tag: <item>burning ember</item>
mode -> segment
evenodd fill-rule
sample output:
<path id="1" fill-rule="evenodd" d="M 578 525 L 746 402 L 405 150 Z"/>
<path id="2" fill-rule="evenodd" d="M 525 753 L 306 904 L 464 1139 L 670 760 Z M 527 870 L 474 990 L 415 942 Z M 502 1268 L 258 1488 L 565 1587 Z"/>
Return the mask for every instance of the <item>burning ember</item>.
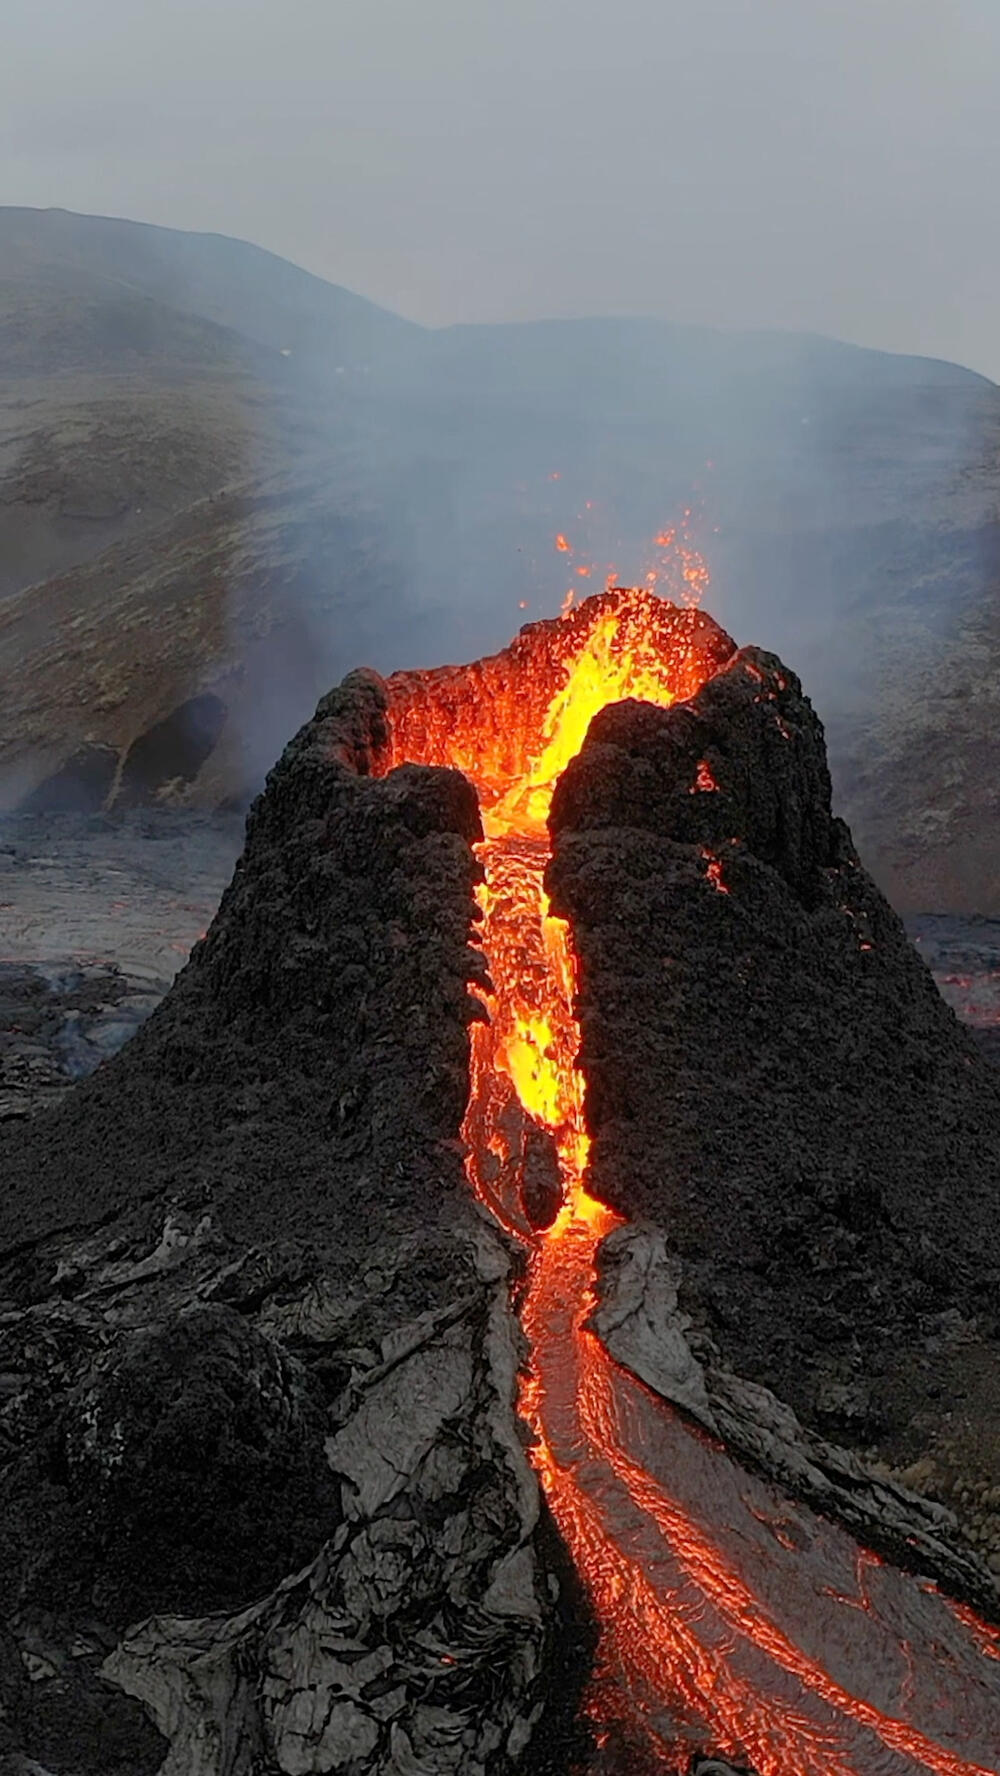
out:
<path id="1" fill-rule="evenodd" d="M 808 1515 L 735 1466 L 720 1447 L 693 1430 L 616 1364 L 588 1328 L 597 1247 L 618 1218 L 587 1192 L 588 1139 L 574 1002 L 574 957 L 567 925 L 550 914 L 543 880 L 549 853 L 547 819 L 555 784 L 584 741 L 591 719 L 608 704 L 630 697 L 662 706 L 691 697 L 735 651 L 729 637 L 696 608 L 670 605 L 649 591 L 612 588 L 552 622 L 532 625 L 504 653 L 466 667 L 398 675 L 390 681 L 391 763 L 453 764 L 476 784 L 483 817 L 481 931 L 490 984 L 472 1042 L 470 1098 L 464 1124 L 469 1182 L 481 1202 L 531 1253 L 521 1320 L 532 1352 L 521 1386 L 521 1412 L 534 1434 L 532 1458 L 556 1522 L 586 1586 L 602 1632 L 591 1710 L 670 1770 L 687 1771 L 694 1755 L 717 1755 L 767 1776 L 995 1776 L 1000 1754 L 984 1737 L 978 1669 L 999 1656 L 995 1639 L 926 1584 L 882 1565 L 832 1525 L 808 1523 L 827 1570 L 821 1592 L 800 1558 Z M 719 857 L 705 853 L 706 892 L 729 893 Z M 694 795 L 719 787 L 703 759 L 689 787 Z M 904 1618 L 921 1623 L 922 1645 L 909 1644 L 899 1625 Z"/>

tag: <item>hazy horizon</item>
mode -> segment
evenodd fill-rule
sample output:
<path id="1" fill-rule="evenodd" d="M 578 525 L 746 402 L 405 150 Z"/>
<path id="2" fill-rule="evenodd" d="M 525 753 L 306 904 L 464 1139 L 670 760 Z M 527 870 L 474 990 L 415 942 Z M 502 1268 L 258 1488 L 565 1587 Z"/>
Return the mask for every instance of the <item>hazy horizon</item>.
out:
<path id="1" fill-rule="evenodd" d="M 925 358 L 930 362 L 949 363 L 1000 386 L 1000 356 L 995 377 L 955 358 L 893 346 L 872 346 L 869 342 L 829 331 L 768 325 L 745 326 L 738 323 L 712 323 L 696 319 L 680 321 L 674 317 L 642 311 L 613 310 L 602 313 L 587 309 L 571 314 L 544 311 L 537 314 L 513 317 L 500 315 L 460 320 L 427 321 L 380 301 L 365 290 L 344 284 L 301 260 L 277 252 L 267 241 L 214 229 L 182 229 L 174 224 L 151 221 L 148 217 L 96 211 L 73 211 L 62 205 L 35 206 L 10 204 L 0 206 L 10 210 L 25 209 L 36 214 L 67 214 L 85 220 L 114 222 L 231 241 L 259 250 L 366 301 L 431 333 L 464 326 L 533 326 L 575 321 L 638 320 L 726 335 L 795 336 L 897 355 Z"/>
<path id="2" fill-rule="evenodd" d="M 0 110 L 6 204 L 62 208 L 244 238 L 424 325 L 634 314 L 728 329 L 802 330 L 886 350 L 947 359 L 1000 380 L 994 289 L 1000 281 L 1000 111 L 993 98 L 1000 58 L 1000 11 L 987 0 L 821 4 L 803 10 L 800 0 L 704 0 L 697 6 L 623 0 L 610 17 L 597 0 L 509 0 L 504 9 L 431 0 L 416 15 L 399 0 L 290 0 L 279 16 L 260 0 L 180 0 L 172 9 L 140 16 L 122 0 L 9 0 Z"/>

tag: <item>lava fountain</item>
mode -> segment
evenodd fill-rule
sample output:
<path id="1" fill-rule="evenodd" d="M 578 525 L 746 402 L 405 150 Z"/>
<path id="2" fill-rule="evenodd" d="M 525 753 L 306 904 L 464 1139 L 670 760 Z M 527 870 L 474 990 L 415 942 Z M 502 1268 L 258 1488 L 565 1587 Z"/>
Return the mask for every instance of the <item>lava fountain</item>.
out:
<path id="1" fill-rule="evenodd" d="M 1000 1772 L 1000 1728 L 996 1716 L 997 1639 L 925 1583 L 876 1561 L 834 1525 L 822 1522 L 743 1469 L 615 1364 L 588 1326 L 597 1247 L 618 1218 L 587 1192 L 588 1139 L 574 1002 L 574 958 L 567 925 L 550 914 L 543 880 L 549 849 L 547 819 L 555 782 L 582 745 L 591 719 L 606 705 L 629 697 L 663 706 L 689 698 L 732 657 L 734 642 L 701 611 L 674 607 L 648 591 L 611 588 L 551 623 L 532 624 L 504 653 L 467 667 L 398 674 L 390 682 L 391 763 L 451 764 L 467 774 L 478 790 L 485 837 L 479 848 L 481 939 L 490 978 L 481 1018 L 472 1028 L 471 1091 L 464 1126 L 469 1181 L 479 1200 L 530 1252 L 521 1319 L 532 1352 L 521 1386 L 521 1412 L 534 1434 L 532 1458 L 558 1527 L 584 1581 L 601 1630 L 593 1711 L 668 1770 L 686 1771 L 697 1754 L 717 1755 L 767 1776 L 990 1776 Z M 547 1176 L 549 1213 L 526 1213 L 532 1170 Z M 716 859 L 705 858 L 706 893 L 722 888 Z M 691 793 L 712 791 L 710 774 L 700 769 Z"/>

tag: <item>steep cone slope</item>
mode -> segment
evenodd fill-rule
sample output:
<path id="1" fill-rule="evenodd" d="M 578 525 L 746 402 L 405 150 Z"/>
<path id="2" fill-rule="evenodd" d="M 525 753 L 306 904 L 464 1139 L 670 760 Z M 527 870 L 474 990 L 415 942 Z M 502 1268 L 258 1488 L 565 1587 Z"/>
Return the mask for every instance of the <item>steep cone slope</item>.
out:
<path id="1" fill-rule="evenodd" d="M 460 1164 L 446 1144 L 455 1140 L 466 1100 L 468 974 L 476 959 L 467 946 L 475 865 L 469 846 L 481 831 L 471 786 L 455 772 L 409 768 L 382 782 L 369 773 L 386 740 L 384 689 L 373 675 L 357 674 L 322 702 L 316 716 L 290 744 L 250 816 L 245 851 L 213 924 L 154 1017 L 121 1055 L 83 1084 L 57 1116 L 29 1131 L 0 1133 L 0 1185 L 7 1244 L 178 1199 L 212 1204 L 235 1233 L 266 1239 L 280 1218 L 292 1216 L 301 1234 L 331 1248 L 361 1211 L 398 1212 L 409 1224 L 461 1211 L 441 1206 L 450 1193 L 463 1200 Z"/>
<path id="2" fill-rule="evenodd" d="M 738 1368 L 773 1387 L 823 1433 L 883 1452 L 900 1469 L 928 1457 L 923 1475 L 945 1487 L 962 1477 L 980 1493 L 995 1485 L 1000 1447 L 1000 1362 L 994 1317 L 1000 1268 L 1000 1082 L 942 1000 L 897 919 L 861 866 L 845 825 L 832 817 L 822 730 L 795 677 L 768 655 L 746 649 L 684 706 L 662 711 L 627 703 L 602 713 L 556 791 L 549 886 L 555 908 L 571 921 L 577 955 L 593 1191 L 624 1215 L 651 1217 L 664 1228 L 683 1265 L 682 1301 Z"/>

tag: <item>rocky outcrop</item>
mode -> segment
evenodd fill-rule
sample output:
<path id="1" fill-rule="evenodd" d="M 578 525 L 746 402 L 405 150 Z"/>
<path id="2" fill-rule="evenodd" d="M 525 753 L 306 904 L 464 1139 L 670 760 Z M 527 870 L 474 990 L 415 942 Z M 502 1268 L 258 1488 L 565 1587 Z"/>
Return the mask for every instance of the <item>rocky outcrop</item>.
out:
<path id="1" fill-rule="evenodd" d="M 0 1144 L 0 1178 L 8 1243 L 124 1215 L 210 1205 L 247 1238 L 265 1239 L 292 1217 L 302 1239 L 356 1241 L 372 1208 L 423 1226 L 460 1219 L 466 1200 L 456 1138 L 466 1099 L 467 1027 L 474 1010 L 466 985 L 482 961 L 467 943 L 476 868 L 469 842 L 480 832 L 474 792 L 457 772 L 408 768 L 378 781 L 366 773 L 382 740 L 380 681 L 361 675 L 323 701 L 317 716 L 291 743 L 249 819 L 245 851 L 210 929 L 164 1002 L 125 1051 L 82 1086 L 54 1117 Z"/>
<path id="2" fill-rule="evenodd" d="M 908 1469 L 919 1462 L 946 1495 L 959 1483 L 987 1491 L 995 1485 L 1000 1361 L 995 1319 L 1000 1247 L 994 1208 L 1000 1176 L 1000 1080 L 940 998 L 898 920 L 861 866 L 845 825 L 832 817 L 822 731 L 797 681 L 774 657 L 746 648 L 689 703 L 663 711 L 627 703 L 603 711 L 557 789 L 552 812 L 554 854 L 548 879 L 555 909 L 571 920 L 580 966 L 579 1012 L 592 1148 L 592 1190 L 631 1218 L 647 1217 L 663 1228 L 683 1266 L 682 1303 L 735 1371 L 774 1390 L 814 1430 Z M 996 1520 L 981 1530 L 987 1552 L 1000 1547 Z M 956 1421 L 968 1401 L 970 1435 L 957 1438 Z"/>
<path id="3" fill-rule="evenodd" d="M 997 1613 L 997 1583 L 985 1561 L 963 1548 L 956 1513 L 908 1487 L 884 1466 L 860 1460 L 857 1454 L 810 1431 L 772 1391 L 732 1372 L 711 1340 L 695 1330 L 679 1303 L 684 1280 L 683 1264 L 660 1229 L 629 1224 L 607 1237 L 600 1249 L 595 1307 L 588 1323 L 617 1363 L 722 1443 L 729 1454 L 749 1472 L 763 1475 L 814 1511 L 847 1526 L 863 1547 L 880 1551 L 897 1566 L 935 1573 L 954 1596 L 966 1599 L 991 1616 Z"/>
<path id="4" fill-rule="evenodd" d="M 0 1124 L 29 1116 L 61 1097 L 75 1081 L 94 1071 L 103 1060 L 120 1049 L 152 1012 L 165 990 L 166 983 L 127 977 L 117 966 L 65 961 L 55 964 L 0 962 Z"/>
<path id="5" fill-rule="evenodd" d="M 509 1309 L 509 1255 L 484 1226 L 445 1248 L 419 1237 L 368 1246 L 364 1267 L 324 1265 L 292 1243 L 242 1249 L 213 1221 L 176 1215 L 150 1252 L 107 1233 L 50 1247 L 40 1268 L 51 1292 L 32 1306 L 5 1313 L 0 1338 L 4 1391 L 3 1600 L 13 1676 L 0 1742 L 56 1772 L 208 1773 L 508 1769 L 525 1745 L 567 1744 L 588 1638 L 578 1622 L 561 1646 L 558 1599 L 571 1583 L 540 1516 L 537 1489 L 514 1426 L 517 1329 Z M 556 1671 L 566 1679 L 560 1696 L 547 1696 Z"/>
<path id="6" fill-rule="evenodd" d="M 916 1772 L 939 1767 L 971 1773 L 997 1769 L 1000 1687 L 997 1634 L 951 1600 L 955 1592 L 995 1612 L 996 1596 L 989 1573 L 973 1558 L 956 1559 L 947 1544 L 948 1515 L 804 1431 L 785 1403 L 730 1374 L 703 1346 L 696 1357 L 677 1298 L 678 1270 L 661 1236 L 634 1226 L 610 1234 L 600 1264 L 599 1303 L 589 1322 L 616 1360 L 602 1359 L 581 1388 L 598 1387 L 602 1447 L 624 1489 L 593 1477 L 624 1565 L 643 1550 L 642 1571 L 656 1574 L 660 1614 L 651 1599 L 637 1626 L 648 1625 L 650 1653 L 663 1661 L 648 1702 L 651 1721 L 663 1721 L 665 1698 L 685 1694 L 696 1718 L 747 1684 L 756 1710 L 733 1743 L 721 1707 L 699 1747 L 709 1757 L 723 1745 L 760 1769 Z M 687 1624 L 694 1622 L 710 1679 L 677 1654 Z M 681 1755 L 665 1767 L 689 1768 Z M 683 1415 L 663 1402 L 681 1401 Z M 712 1649 L 723 1652 L 713 1670 Z"/>

